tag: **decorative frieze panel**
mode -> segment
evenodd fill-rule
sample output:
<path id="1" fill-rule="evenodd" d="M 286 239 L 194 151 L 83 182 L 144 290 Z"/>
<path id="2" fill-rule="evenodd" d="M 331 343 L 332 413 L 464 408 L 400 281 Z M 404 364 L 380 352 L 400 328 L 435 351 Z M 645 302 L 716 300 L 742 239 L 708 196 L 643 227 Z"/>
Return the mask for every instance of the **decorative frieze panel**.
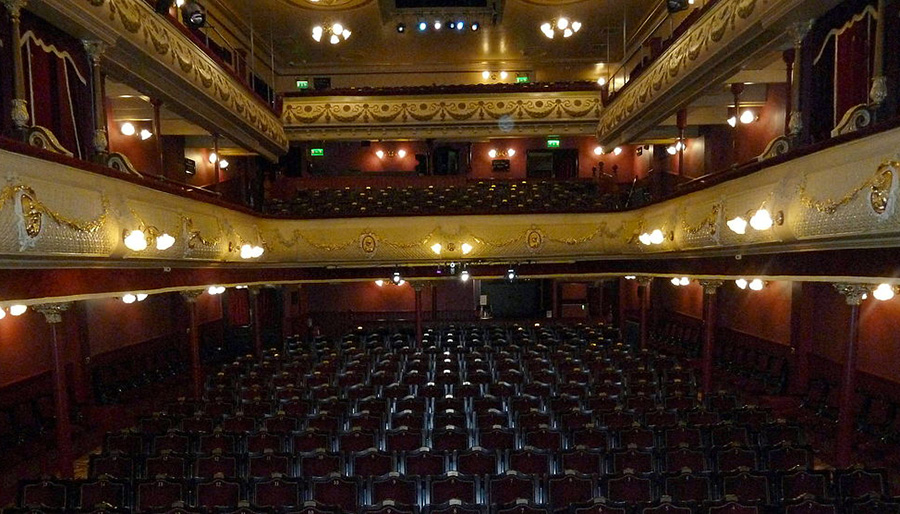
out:
<path id="1" fill-rule="evenodd" d="M 283 119 L 290 138 L 296 140 L 324 140 L 408 137 L 411 132 L 420 137 L 477 137 L 543 135 L 550 133 L 562 135 L 582 135 L 592 133 L 598 119 L 600 101 L 596 91 L 569 92 L 457 94 L 437 97 L 433 96 L 297 97 L 285 99 Z"/>
<path id="2" fill-rule="evenodd" d="M 238 266 L 332 266 L 363 267 L 375 265 L 424 264 L 452 261 L 487 262 L 568 262 L 581 260 L 667 258 L 713 255 L 745 255 L 822 249 L 900 246 L 900 216 L 897 209 L 900 162 L 895 150 L 900 128 L 763 169 L 757 173 L 645 208 L 620 213 L 368 218 L 293 220 L 264 218 L 177 196 L 20 154 L 0 152 L 0 250 L 0 256 L 27 264 L 58 257 L 108 262 L 110 266 L 158 266 L 160 261 Z M 165 233 L 176 238 L 169 249 L 128 249 L 124 236 L 139 229 L 150 239 Z M 737 216 L 749 222 L 740 233 L 728 225 Z M 262 255 L 246 257 L 240 249 L 247 245 L 261 249 Z"/>
<path id="3" fill-rule="evenodd" d="M 711 84 L 722 83 L 735 73 L 742 63 L 756 55 L 747 49 L 762 49 L 787 38 L 785 32 L 791 24 L 815 17 L 825 12 L 838 2 L 834 0 L 721 0 L 713 6 L 621 92 L 601 111 L 596 131 L 602 145 L 612 146 L 641 135 L 706 91 Z"/>
<path id="4" fill-rule="evenodd" d="M 179 106 L 177 110 L 195 114 L 192 120 L 270 158 L 283 154 L 287 151 L 288 142 L 281 121 L 266 105 L 167 20 L 155 13 L 152 5 L 144 0 L 41 0 L 30 3 L 29 8 L 81 37 L 111 44 L 103 55 L 103 66 L 126 79 L 134 86 L 144 87 L 167 104 Z"/>

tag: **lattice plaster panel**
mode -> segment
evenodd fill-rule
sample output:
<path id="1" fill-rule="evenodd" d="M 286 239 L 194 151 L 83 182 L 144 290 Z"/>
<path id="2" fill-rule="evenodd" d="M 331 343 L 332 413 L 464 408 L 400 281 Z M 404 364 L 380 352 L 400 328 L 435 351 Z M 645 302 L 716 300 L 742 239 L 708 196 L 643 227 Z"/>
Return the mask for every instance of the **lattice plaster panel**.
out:
<path id="1" fill-rule="evenodd" d="M 719 204 L 716 200 L 696 201 L 686 200 L 682 205 L 682 213 L 680 217 L 682 221 L 676 229 L 675 235 L 681 249 L 696 249 L 714 247 L 719 246 L 717 235 L 721 228 L 718 224 L 721 217 L 716 210 Z"/>
<path id="2" fill-rule="evenodd" d="M 29 177 L 28 184 L 34 191 L 35 199 L 59 216 L 62 221 L 73 221 L 77 224 L 86 224 L 99 219 L 106 213 L 104 223 L 92 230 L 82 230 L 59 223 L 46 213 L 41 216 L 41 227 L 40 234 L 32 240 L 33 246 L 22 253 L 28 254 L 103 257 L 110 256 L 116 248 L 119 238 L 118 234 L 119 228 L 108 205 L 104 203 L 104 196 L 100 191 L 75 186 L 70 183 L 60 188 L 60 184 Z M 18 208 L 17 202 L 10 202 L 3 210 L 13 212 Z M 20 223 L 17 214 L 14 224 Z"/>
<path id="3" fill-rule="evenodd" d="M 221 259 L 227 251 L 228 242 L 223 233 L 219 221 L 216 217 L 195 212 L 185 212 L 183 220 L 183 232 L 180 237 L 185 238 L 187 246 L 183 256 L 188 259 L 211 260 Z M 199 233 L 199 237 L 190 238 L 194 232 Z"/>
<path id="4" fill-rule="evenodd" d="M 900 229 L 900 217 L 895 209 L 893 215 L 882 221 L 872 208 L 870 200 L 871 187 L 863 189 L 848 203 L 837 207 L 834 213 L 823 212 L 800 200 L 800 194 L 796 195 L 790 207 L 789 216 L 786 221 L 797 238 L 809 240 L 852 234 L 864 234 L 897 233 Z M 822 206 L 821 202 L 829 200 L 838 201 L 857 188 L 875 173 L 876 167 L 864 168 L 865 173 L 824 173 L 810 174 L 805 187 L 805 196 Z M 893 180 L 900 180 L 900 176 L 895 175 Z"/>

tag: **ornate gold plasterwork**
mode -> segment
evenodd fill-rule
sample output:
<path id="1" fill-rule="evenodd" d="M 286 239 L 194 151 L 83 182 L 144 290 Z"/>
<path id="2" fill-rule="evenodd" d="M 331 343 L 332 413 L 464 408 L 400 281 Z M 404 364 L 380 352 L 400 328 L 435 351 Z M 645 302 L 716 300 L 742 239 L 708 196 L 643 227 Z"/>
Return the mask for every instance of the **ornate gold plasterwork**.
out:
<path id="1" fill-rule="evenodd" d="M 584 133 L 588 126 L 596 123 L 601 102 L 594 91 L 578 92 L 516 93 L 499 93 L 479 95 L 450 95 L 437 98 L 432 96 L 334 98 L 330 97 L 300 98 L 286 99 L 282 118 L 289 133 L 306 136 L 311 132 L 323 132 L 325 138 L 348 137 L 368 131 L 403 129 L 448 131 L 458 127 L 468 131 L 486 130 L 507 135 L 521 133 L 531 127 L 545 127 L 549 124 L 562 128 L 574 124 L 580 133 Z M 333 132 L 335 128 L 345 132 Z"/>
<path id="2" fill-rule="evenodd" d="M 691 73 L 708 71 L 704 66 L 722 51 L 722 57 L 730 39 L 748 31 L 759 31 L 758 22 L 767 12 L 776 9 L 784 16 L 794 14 L 784 6 L 789 3 L 800 4 L 803 0 L 722 0 L 712 7 L 641 74 L 636 78 L 601 111 L 597 128 L 601 144 L 605 145 L 620 137 L 626 124 L 647 123 L 639 114 L 642 110 L 660 106 L 659 102 L 664 101 L 676 108 L 678 102 L 670 99 L 662 100 L 674 85 L 687 80 L 685 76 Z M 775 24 L 776 20 L 766 20 L 767 25 Z"/>
<path id="3" fill-rule="evenodd" d="M 686 235 L 694 236 L 702 233 L 711 236 L 715 235 L 718 229 L 719 213 L 722 207 L 721 204 L 716 204 L 704 218 L 697 225 L 689 225 L 686 219 L 682 219 L 682 230 Z"/>
<path id="4" fill-rule="evenodd" d="M 364 6 L 373 0 L 281 0 L 291 5 L 308 9 L 321 10 L 343 10 L 356 8 Z"/>
<path id="5" fill-rule="evenodd" d="M 869 197 L 871 209 L 878 215 L 884 214 L 889 205 L 891 191 L 894 180 L 894 171 L 890 168 L 882 168 L 872 185 Z"/>
<path id="6" fill-rule="evenodd" d="M 881 165 L 876 173 L 842 196 L 837 198 L 817 199 L 812 197 L 807 190 L 807 177 L 805 173 L 797 185 L 797 196 L 802 205 L 817 212 L 830 215 L 854 201 L 864 190 L 872 188 L 872 194 L 870 200 L 873 209 L 880 215 L 887 208 L 890 188 L 893 175 L 892 170 L 900 167 L 900 161 L 888 161 Z M 876 203 L 877 201 L 880 205 L 881 201 L 875 197 L 884 197 L 882 211 L 878 211 Z"/>
<path id="7" fill-rule="evenodd" d="M 80 0 L 92 8 L 102 11 L 101 18 L 116 32 L 154 58 L 170 66 L 170 71 L 178 74 L 221 105 L 226 111 L 242 120 L 248 126 L 282 152 L 287 151 L 288 141 L 283 127 L 277 116 L 248 90 L 222 69 L 200 49 L 169 23 L 154 13 L 152 6 L 142 0 L 110 0 L 103 2 L 92 0 Z"/>
<path id="8" fill-rule="evenodd" d="M 77 232 L 86 233 L 92 233 L 102 228 L 108 220 L 110 208 L 109 201 L 105 194 L 101 196 L 101 214 L 92 220 L 83 220 L 67 216 L 49 207 L 38 199 L 37 195 L 31 187 L 22 184 L 6 186 L 0 192 L 0 211 L 4 208 L 8 202 L 14 201 L 18 195 L 21 199 L 22 213 L 25 223 L 25 231 L 31 238 L 39 235 L 43 227 L 43 217 L 46 216 L 56 224 Z"/>

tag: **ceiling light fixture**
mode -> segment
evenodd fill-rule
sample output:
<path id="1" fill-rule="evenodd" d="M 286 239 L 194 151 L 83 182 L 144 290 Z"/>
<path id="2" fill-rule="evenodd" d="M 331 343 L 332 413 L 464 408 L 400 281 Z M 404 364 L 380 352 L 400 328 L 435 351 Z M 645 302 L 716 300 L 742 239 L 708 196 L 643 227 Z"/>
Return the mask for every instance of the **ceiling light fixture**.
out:
<path id="1" fill-rule="evenodd" d="M 464 268 L 460 273 L 459 277 L 461 282 L 467 282 L 470 278 L 470 272 L 466 269 Z"/>
<path id="2" fill-rule="evenodd" d="M 419 31 L 424 32 L 427 28 L 427 23 L 423 21 L 422 21 L 418 23 L 418 27 Z"/>
<path id="3" fill-rule="evenodd" d="M 516 269 L 512 267 L 507 270 L 506 276 L 507 280 L 511 282 L 515 280 L 517 278 L 517 274 Z"/>
<path id="4" fill-rule="evenodd" d="M 399 271 L 394 271 L 392 275 L 391 280 L 395 285 L 401 285 L 404 281 Z"/>
<path id="5" fill-rule="evenodd" d="M 474 31 L 478 31 L 480 28 L 480 24 L 477 22 L 473 22 L 471 25 L 471 30 Z"/>
<path id="6" fill-rule="evenodd" d="M 406 25 L 403 23 L 398 23 L 396 27 L 396 31 L 399 33 L 404 33 L 406 29 Z"/>
<path id="7" fill-rule="evenodd" d="M 350 37 L 351 31 L 347 29 L 340 23 L 327 23 L 325 26 L 317 25 L 312 28 L 312 38 L 317 42 L 321 42 L 323 38 L 334 45 L 346 40 Z"/>
<path id="8" fill-rule="evenodd" d="M 761 291 L 765 286 L 765 282 L 764 282 L 760 279 L 755 279 L 751 281 L 750 281 L 748 286 L 750 290 L 757 291 Z"/>
<path id="9" fill-rule="evenodd" d="M 616 156 L 620 156 L 623 151 L 624 150 L 620 147 L 616 147 L 613 151 L 613 154 Z"/>
<path id="10" fill-rule="evenodd" d="M 605 153 L 603 147 L 601 146 L 597 146 L 593 149 L 593 153 L 598 156 L 600 156 L 604 154 Z"/>
<path id="11" fill-rule="evenodd" d="M 19 304 L 15 305 L 9 306 L 9 314 L 13 316 L 20 316 L 26 312 L 28 308 L 27 306 Z"/>
<path id="12" fill-rule="evenodd" d="M 582 26 L 582 23 L 578 21 L 571 21 L 565 17 L 561 17 L 548 22 L 543 23 L 540 27 L 541 32 L 549 39 L 554 39 L 558 34 L 565 38 L 569 38 L 580 30 Z"/>
<path id="13" fill-rule="evenodd" d="M 501 150 L 493 149 L 489 150 L 488 154 L 491 159 L 501 159 L 510 158 L 516 155 L 516 151 L 513 148 L 509 148 L 505 150 Z"/>

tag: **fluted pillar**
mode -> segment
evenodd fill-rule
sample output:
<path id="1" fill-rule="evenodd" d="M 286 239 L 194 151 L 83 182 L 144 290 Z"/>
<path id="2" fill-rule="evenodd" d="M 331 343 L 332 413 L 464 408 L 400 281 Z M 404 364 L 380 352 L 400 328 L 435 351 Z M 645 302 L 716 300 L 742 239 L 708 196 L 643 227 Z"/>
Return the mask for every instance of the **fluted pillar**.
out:
<path id="1" fill-rule="evenodd" d="M 196 305 L 197 298 L 204 292 L 201 290 L 192 290 L 190 291 L 182 291 L 182 295 L 185 300 L 188 311 L 188 338 L 191 366 L 192 388 L 193 399 L 202 399 L 203 393 L 203 384 L 204 380 L 200 353 L 199 326 Z"/>
<path id="2" fill-rule="evenodd" d="M 801 136 L 803 129 L 802 115 L 800 109 L 800 76 L 802 65 L 802 47 L 803 41 L 813 26 L 814 22 L 813 19 L 793 24 L 788 31 L 794 46 L 794 57 L 793 74 L 791 82 L 791 110 L 788 123 L 789 135 L 792 139 L 796 140 Z"/>
<path id="3" fill-rule="evenodd" d="M 31 120 L 27 105 L 24 67 L 21 50 L 21 11 L 27 4 L 27 0 L 0 0 L 10 16 L 11 24 L 11 39 L 9 47 L 13 57 L 13 67 L 12 72 L 13 76 L 14 94 L 11 107 L 11 118 L 20 135 L 24 135 L 25 130 L 30 126 Z"/>
<path id="4" fill-rule="evenodd" d="M 103 82 L 103 76 L 101 68 L 101 59 L 108 47 L 107 43 L 97 40 L 84 40 L 82 43 L 90 60 L 92 69 L 92 79 L 91 84 L 92 88 L 94 127 L 92 145 L 94 161 L 105 164 L 109 151 L 109 141 Z"/>
<path id="5" fill-rule="evenodd" d="M 848 338 L 845 350 L 845 359 L 843 367 L 840 393 L 836 445 L 836 466 L 844 468 L 848 467 L 852 464 L 855 415 L 854 402 L 857 374 L 857 355 L 858 347 L 860 307 L 864 295 L 868 293 L 868 287 L 860 284 L 839 283 L 834 285 L 838 292 L 844 296 L 847 303 L 850 307 L 850 318 L 848 328 Z"/>
<path id="6" fill-rule="evenodd" d="M 57 465 L 57 473 L 62 478 L 74 478 L 74 453 L 72 441 L 71 414 L 69 400 L 69 394 L 66 376 L 66 342 L 62 339 L 59 326 L 62 322 L 62 313 L 70 309 L 71 303 L 54 303 L 35 306 L 35 310 L 43 315 L 51 330 L 52 370 L 52 378 L 54 393 L 54 402 L 56 421 L 55 439 L 58 452 Z"/>
<path id="7" fill-rule="evenodd" d="M 712 391 L 713 358 L 715 349 L 716 337 L 717 315 L 717 291 L 724 283 L 720 280 L 701 280 L 700 283 L 703 289 L 704 299 L 704 307 L 703 322 L 704 330 L 702 360 L 702 386 L 701 393 L 704 398 L 708 396 Z"/>

